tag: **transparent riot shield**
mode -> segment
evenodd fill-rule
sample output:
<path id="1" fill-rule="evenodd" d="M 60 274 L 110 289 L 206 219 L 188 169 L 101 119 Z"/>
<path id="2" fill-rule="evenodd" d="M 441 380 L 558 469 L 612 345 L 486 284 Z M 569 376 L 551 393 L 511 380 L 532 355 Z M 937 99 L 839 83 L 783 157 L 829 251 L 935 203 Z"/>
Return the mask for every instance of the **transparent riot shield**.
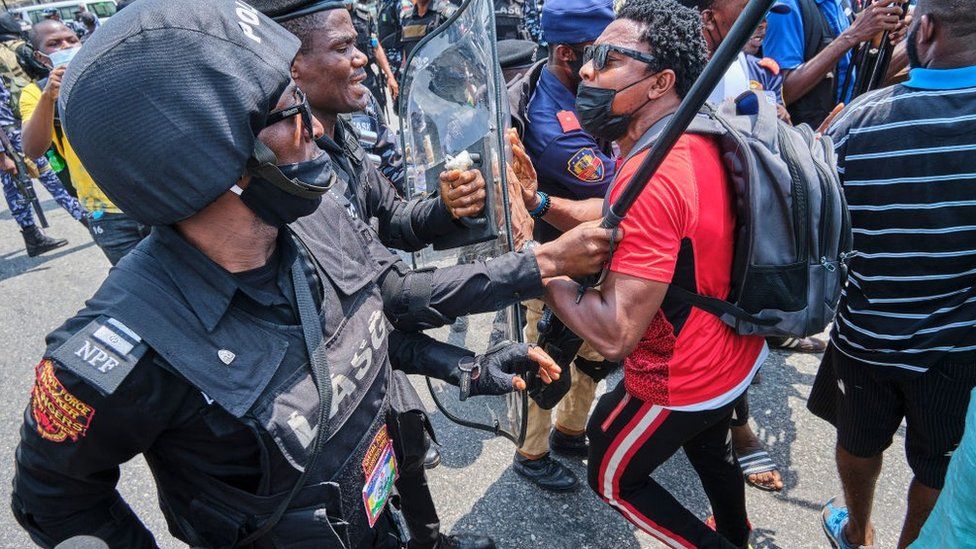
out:
<path id="1" fill-rule="evenodd" d="M 476 217 L 463 219 L 457 232 L 414 255 L 414 267 L 441 267 L 498 256 L 512 249 L 508 202 L 508 189 L 504 167 L 509 152 L 503 136 L 509 121 L 508 104 L 497 58 L 493 3 L 489 0 L 466 0 L 452 17 L 416 46 L 408 59 L 402 83 L 399 109 L 407 191 L 410 197 L 438 194 L 440 173 L 453 167 L 480 169 L 486 183 L 487 196 L 485 210 Z M 460 424 L 493 432 L 521 444 L 524 437 L 526 402 L 524 392 L 503 396 L 476 396 L 460 402 L 458 388 L 429 378 L 428 385 L 436 404 L 446 416 Z M 514 306 L 500 312 L 467 316 L 450 326 L 428 332 L 435 338 L 482 353 L 501 340 L 522 341 L 520 311 Z"/>

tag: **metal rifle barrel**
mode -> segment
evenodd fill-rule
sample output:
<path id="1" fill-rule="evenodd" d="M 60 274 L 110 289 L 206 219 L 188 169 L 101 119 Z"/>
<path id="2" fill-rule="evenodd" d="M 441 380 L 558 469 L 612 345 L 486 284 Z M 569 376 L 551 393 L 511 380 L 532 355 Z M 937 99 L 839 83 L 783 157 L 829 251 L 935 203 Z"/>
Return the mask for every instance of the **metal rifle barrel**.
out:
<path id="1" fill-rule="evenodd" d="M 601 224 L 603 228 L 613 229 L 619 225 L 674 145 L 700 110 L 713 90 L 723 77 L 776 0 L 750 0 L 745 8 L 703 71 L 681 103 L 671 119 L 616 201 L 612 206 Z"/>

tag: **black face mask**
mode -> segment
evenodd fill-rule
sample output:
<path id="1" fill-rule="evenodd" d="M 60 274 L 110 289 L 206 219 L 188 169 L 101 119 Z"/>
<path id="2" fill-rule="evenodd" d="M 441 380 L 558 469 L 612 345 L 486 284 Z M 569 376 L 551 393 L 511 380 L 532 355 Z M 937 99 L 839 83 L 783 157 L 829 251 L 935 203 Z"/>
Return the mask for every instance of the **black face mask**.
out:
<path id="1" fill-rule="evenodd" d="M 653 75 L 649 75 L 626 86 L 620 90 L 608 89 L 594 87 L 581 83 L 578 88 L 576 99 L 576 110 L 582 129 L 595 138 L 613 141 L 625 134 L 634 113 L 644 107 L 651 99 L 647 99 L 640 107 L 629 113 L 620 115 L 612 113 L 612 106 L 616 95 L 645 80 Z"/>
<path id="2" fill-rule="evenodd" d="M 280 228 L 314 212 L 321 203 L 322 195 L 311 197 L 303 197 L 287 191 L 263 177 L 252 175 L 251 181 L 246 189 L 238 193 L 242 201 L 262 220 L 272 226 Z M 295 179 L 308 185 L 327 188 L 335 177 L 331 160 L 327 154 L 323 153 L 313 160 L 292 164 L 277 166 L 281 173 L 288 179 Z"/>

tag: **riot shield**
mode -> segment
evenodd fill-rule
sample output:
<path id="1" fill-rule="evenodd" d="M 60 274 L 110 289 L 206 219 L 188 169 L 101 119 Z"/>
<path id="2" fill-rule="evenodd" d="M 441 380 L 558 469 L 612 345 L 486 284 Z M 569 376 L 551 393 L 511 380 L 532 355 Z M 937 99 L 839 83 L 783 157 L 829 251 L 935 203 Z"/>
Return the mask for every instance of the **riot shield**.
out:
<path id="1" fill-rule="evenodd" d="M 413 255 L 415 268 L 442 267 L 475 260 L 495 257 L 512 249 L 505 164 L 509 152 L 503 135 L 509 122 L 508 105 L 497 57 L 493 3 L 489 0 L 466 0 L 453 16 L 416 46 L 408 59 L 402 82 L 399 112 L 407 191 L 410 197 L 438 194 L 440 173 L 453 167 L 480 169 L 486 183 L 487 198 L 484 211 L 476 217 L 461 219 L 456 233 Z M 524 392 L 498 397 L 480 396 L 460 401 L 458 388 L 429 378 L 428 385 L 438 408 L 449 418 L 458 423 L 502 435 L 520 444 L 524 438 L 526 403 Z M 429 331 L 435 338 L 482 353 L 500 340 L 522 341 L 521 316 L 517 305 L 496 313 L 473 315 L 461 319 L 452 326 Z"/>

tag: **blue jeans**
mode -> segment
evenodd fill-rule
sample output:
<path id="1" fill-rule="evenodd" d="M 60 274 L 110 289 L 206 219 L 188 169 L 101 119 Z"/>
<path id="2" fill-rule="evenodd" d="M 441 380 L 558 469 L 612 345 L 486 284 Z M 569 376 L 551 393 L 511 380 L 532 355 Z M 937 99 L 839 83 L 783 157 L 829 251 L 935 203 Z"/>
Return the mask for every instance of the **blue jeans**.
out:
<path id="1" fill-rule="evenodd" d="M 94 241 L 104 253 L 113 266 L 125 255 L 150 233 L 150 227 L 143 224 L 122 213 L 113 213 L 95 212 L 89 216 L 89 230 Z"/>

